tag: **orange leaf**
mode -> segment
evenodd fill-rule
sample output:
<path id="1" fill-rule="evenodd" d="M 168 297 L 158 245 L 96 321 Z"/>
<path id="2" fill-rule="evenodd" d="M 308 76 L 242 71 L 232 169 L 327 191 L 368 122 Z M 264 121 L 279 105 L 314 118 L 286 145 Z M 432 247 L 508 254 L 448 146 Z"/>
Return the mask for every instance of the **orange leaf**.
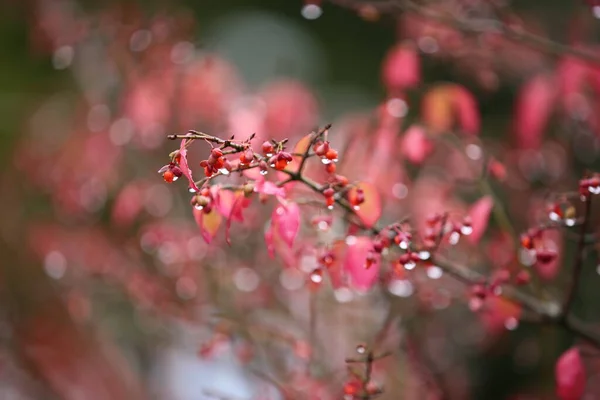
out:
<path id="1" fill-rule="evenodd" d="M 381 198 L 376 188 L 373 184 L 366 182 L 361 182 L 348 192 L 348 198 L 351 199 L 355 196 L 358 188 L 362 189 L 364 194 L 364 201 L 355 212 L 365 226 L 372 227 L 380 218 L 382 210 Z"/>
<path id="2" fill-rule="evenodd" d="M 210 243 L 216 234 L 221 224 L 222 220 L 222 216 L 216 211 L 214 209 L 208 214 L 201 210 L 194 208 L 193 211 L 196 222 L 199 228 L 204 239 L 207 243 Z"/>
<path id="3" fill-rule="evenodd" d="M 303 154 L 308 148 L 310 144 L 312 136 L 313 135 L 309 134 L 300 139 L 295 146 L 293 153 L 298 154 Z M 292 161 L 289 163 L 285 169 L 285 171 L 292 172 L 296 172 L 300 165 L 301 160 L 301 156 L 294 156 Z"/>

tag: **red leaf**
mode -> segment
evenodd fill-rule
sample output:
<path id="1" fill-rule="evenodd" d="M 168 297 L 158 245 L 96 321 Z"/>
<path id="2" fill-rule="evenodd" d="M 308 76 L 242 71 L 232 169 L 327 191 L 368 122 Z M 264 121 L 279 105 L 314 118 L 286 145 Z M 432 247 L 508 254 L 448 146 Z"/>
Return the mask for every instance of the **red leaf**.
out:
<path id="1" fill-rule="evenodd" d="M 274 209 L 272 217 L 273 224 L 282 240 L 290 247 L 292 247 L 300 228 L 300 211 L 299 207 L 296 203 L 291 202 L 279 205 Z"/>
<path id="2" fill-rule="evenodd" d="M 347 240 L 349 241 L 344 261 L 343 269 L 348 275 L 350 279 L 350 283 L 357 289 L 362 290 L 368 290 L 377 282 L 379 273 L 380 265 L 379 260 L 368 268 L 365 268 L 367 256 L 373 248 L 372 240 L 368 237 L 357 237 L 349 236 L 348 239 L 355 238 L 355 241 Z"/>
<path id="3" fill-rule="evenodd" d="M 531 79 L 521 87 L 516 103 L 514 126 L 514 134 L 516 138 L 517 146 L 524 149 L 537 149 L 541 144 L 543 134 L 553 109 L 556 96 L 555 82 L 551 77 L 544 75 L 537 75 Z"/>
<path id="4" fill-rule="evenodd" d="M 417 164 L 421 164 L 430 154 L 433 150 L 433 145 L 426 135 L 424 128 L 417 125 L 413 125 L 406 130 L 402 139 L 401 150 L 406 159 L 412 163 Z"/>
<path id="5" fill-rule="evenodd" d="M 376 188 L 373 184 L 366 182 L 361 182 L 356 185 L 357 186 L 348 192 L 348 197 L 351 198 L 356 195 L 356 192 L 358 188 L 362 189 L 364 194 L 364 202 L 359 205 L 359 209 L 354 211 L 355 212 L 364 225 L 370 228 L 379 220 L 382 210 L 381 198 Z"/>
<path id="6" fill-rule="evenodd" d="M 204 239 L 206 243 L 210 243 L 216 234 L 219 228 L 222 221 L 222 217 L 217 211 L 213 209 L 210 213 L 206 213 L 202 210 L 200 210 L 193 208 L 194 217 Z"/>
<path id="7" fill-rule="evenodd" d="M 389 91 L 398 91 L 417 86 L 421 80 L 420 61 L 419 56 L 412 44 L 406 43 L 400 43 L 389 50 L 383 62 L 382 69 L 382 79 L 385 86 Z"/>
<path id="8" fill-rule="evenodd" d="M 579 350 L 573 347 L 562 354 L 558 360 L 555 366 L 556 394 L 562 400 L 578 400 L 582 398 L 585 392 L 586 378 L 585 368 Z"/>
<path id="9" fill-rule="evenodd" d="M 474 244 L 478 243 L 487 228 L 489 220 L 490 214 L 493 208 L 493 200 L 491 196 L 484 196 L 472 205 L 468 213 L 468 214 L 471 219 L 472 227 L 472 233 L 467 237 L 470 242 Z"/>
<path id="10" fill-rule="evenodd" d="M 191 170 L 189 167 L 187 160 L 187 150 L 185 146 L 187 139 L 183 139 L 180 146 L 179 153 L 180 156 L 179 161 L 179 165 L 184 175 L 189 181 L 189 187 L 193 189 L 196 193 L 200 191 L 193 179 Z"/>

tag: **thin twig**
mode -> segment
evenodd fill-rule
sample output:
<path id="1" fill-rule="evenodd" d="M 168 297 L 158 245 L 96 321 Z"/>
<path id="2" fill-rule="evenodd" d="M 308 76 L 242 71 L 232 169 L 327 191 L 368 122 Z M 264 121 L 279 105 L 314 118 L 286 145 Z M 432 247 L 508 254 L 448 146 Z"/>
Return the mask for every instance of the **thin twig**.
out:
<path id="1" fill-rule="evenodd" d="M 572 281 L 568 289 L 562 309 L 562 318 L 566 321 L 571 309 L 574 300 L 578 290 L 580 280 L 580 276 L 583 268 L 583 264 L 585 256 L 586 238 L 589 222 L 590 224 L 591 206 L 591 195 L 585 196 L 583 221 L 580 230 L 580 238 L 577 246 L 575 258 L 573 266 L 572 277 Z"/>

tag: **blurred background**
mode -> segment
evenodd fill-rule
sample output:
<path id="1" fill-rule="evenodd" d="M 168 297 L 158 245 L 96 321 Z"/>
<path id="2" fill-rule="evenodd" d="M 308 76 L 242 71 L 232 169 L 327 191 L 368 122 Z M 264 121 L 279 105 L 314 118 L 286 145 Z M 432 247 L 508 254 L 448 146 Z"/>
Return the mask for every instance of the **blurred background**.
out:
<path id="1" fill-rule="evenodd" d="M 477 36 L 428 22 L 415 14 L 386 12 L 350 1 L 318 2 L 267 0 L 136 1 L 4 0 L 0 5 L 0 399 L 339 399 L 348 373 L 343 359 L 352 356 L 357 343 L 366 342 L 395 353 L 375 368 L 376 381 L 384 387 L 383 399 L 553 399 L 553 362 L 573 339 L 552 327 L 520 326 L 509 304 L 483 322 L 467 309 L 463 287 L 437 269 L 412 277 L 396 277 L 368 294 L 333 282 L 315 292 L 305 281 L 316 262 L 314 252 L 301 249 L 273 260 L 268 257 L 262 235 L 272 209 L 255 202 L 245 213 L 244 223 L 233 223 L 231 248 L 222 235 L 207 245 L 194 222 L 184 184 L 168 186 L 156 172 L 180 144 L 165 140 L 167 134 L 195 129 L 216 135 L 297 140 L 317 126 L 332 122 L 332 141 L 354 155 L 343 169 L 350 178 L 372 181 L 382 195 L 387 221 L 418 210 L 421 203 L 447 191 L 457 195 L 429 206 L 464 210 L 481 195 L 472 188 L 458 188 L 458 180 L 472 178 L 470 166 L 441 144 L 426 158 L 403 140 L 410 127 L 449 128 L 446 119 L 459 118 L 456 128 L 470 164 L 481 166 L 483 149 L 502 163 L 496 167 L 509 177 L 490 184 L 507 211 L 514 233 L 539 221 L 548 191 L 572 190 L 583 170 L 596 168 L 600 148 L 596 110 L 600 75 L 567 56 L 549 54 L 490 35 Z M 467 18 L 497 17 L 576 47 L 597 37 L 597 7 L 582 2 L 428 1 L 432 9 Z M 483 261 L 489 271 L 508 265 L 531 265 L 524 254 L 520 257 L 497 220 L 481 244 L 463 248 L 455 254 L 463 262 Z M 538 271 L 546 299 L 562 294 L 565 272 L 554 265 Z M 586 304 L 597 304 L 598 273 L 590 266 L 582 289 Z M 447 117 L 449 100 L 468 103 L 461 117 Z M 398 48 L 408 51 L 391 67 L 399 76 L 384 71 Z M 199 146 L 191 155 L 194 167 L 207 152 Z M 598 313 L 578 305 L 582 318 L 596 318 Z M 564 238 L 556 235 L 551 245 L 561 248 Z M 305 220 L 303 228 L 307 241 L 313 233 Z M 392 114 L 393 123 L 387 125 L 380 113 Z M 563 254 L 573 254 L 568 240 Z M 420 136 L 414 146 L 426 146 Z"/>

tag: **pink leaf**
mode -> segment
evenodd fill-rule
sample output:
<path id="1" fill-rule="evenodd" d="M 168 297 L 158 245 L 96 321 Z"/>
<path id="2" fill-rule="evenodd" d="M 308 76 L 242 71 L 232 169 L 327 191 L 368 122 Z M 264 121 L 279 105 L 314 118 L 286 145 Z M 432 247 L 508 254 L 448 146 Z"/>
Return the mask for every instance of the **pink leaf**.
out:
<path id="1" fill-rule="evenodd" d="M 585 368 L 579 350 L 573 347 L 562 354 L 558 360 L 555 366 L 556 394 L 562 400 L 578 400 L 582 398 L 585 392 L 586 378 Z"/>
<path id="2" fill-rule="evenodd" d="M 493 208 L 493 200 L 491 196 L 484 196 L 472 205 L 468 213 L 468 214 L 471 219 L 472 227 L 472 231 L 468 239 L 473 244 L 478 243 L 487 228 L 489 220 L 490 214 Z"/>
<path id="3" fill-rule="evenodd" d="M 514 122 L 514 134 L 516 138 L 517 146 L 524 149 L 537 149 L 541 144 L 543 134 L 553 109 L 556 96 L 555 83 L 551 77 L 543 75 L 537 75 L 531 79 L 521 87 L 516 103 L 515 117 Z"/>
<path id="4" fill-rule="evenodd" d="M 187 150 L 185 144 L 187 139 L 183 139 L 180 146 L 179 153 L 179 165 L 184 175 L 189 181 L 189 187 L 196 192 L 200 191 L 193 179 L 191 170 L 189 167 L 187 160 Z"/>
<path id="5" fill-rule="evenodd" d="M 398 91 L 417 86 L 421 80 L 420 61 L 419 56 L 412 44 L 403 43 L 398 44 L 388 51 L 382 66 L 382 79 L 386 88 L 391 91 Z"/>
<path id="6" fill-rule="evenodd" d="M 290 247 L 292 247 L 300 228 L 300 211 L 299 207 L 296 203 L 288 202 L 290 203 L 278 205 L 274 210 L 272 218 L 274 226 L 276 226 L 278 234 L 285 243 Z"/>
<path id="7" fill-rule="evenodd" d="M 285 188 L 279 187 L 275 184 L 269 181 L 263 180 L 256 181 L 254 191 L 261 194 L 272 195 L 279 197 L 285 197 Z"/>
<path id="8" fill-rule="evenodd" d="M 402 139 L 401 150 L 406 159 L 412 163 L 417 164 L 421 164 L 430 154 L 433 150 L 433 145 L 426 135 L 424 128 L 417 125 L 413 125 L 406 130 Z"/>
<path id="9" fill-rule="evenodd" d="M 363 290 L 368 290 L 377 282 L 379 274 L 380 262 L 377 261 L 367 269 L 366 264 L 367 257 L 373 248 L 372 240 L 368 237 L 352 237 L 356 240 L 349 240 L 343 266 L 344 271 L 348 274 L 351 283 L 356 289 Z"/>

